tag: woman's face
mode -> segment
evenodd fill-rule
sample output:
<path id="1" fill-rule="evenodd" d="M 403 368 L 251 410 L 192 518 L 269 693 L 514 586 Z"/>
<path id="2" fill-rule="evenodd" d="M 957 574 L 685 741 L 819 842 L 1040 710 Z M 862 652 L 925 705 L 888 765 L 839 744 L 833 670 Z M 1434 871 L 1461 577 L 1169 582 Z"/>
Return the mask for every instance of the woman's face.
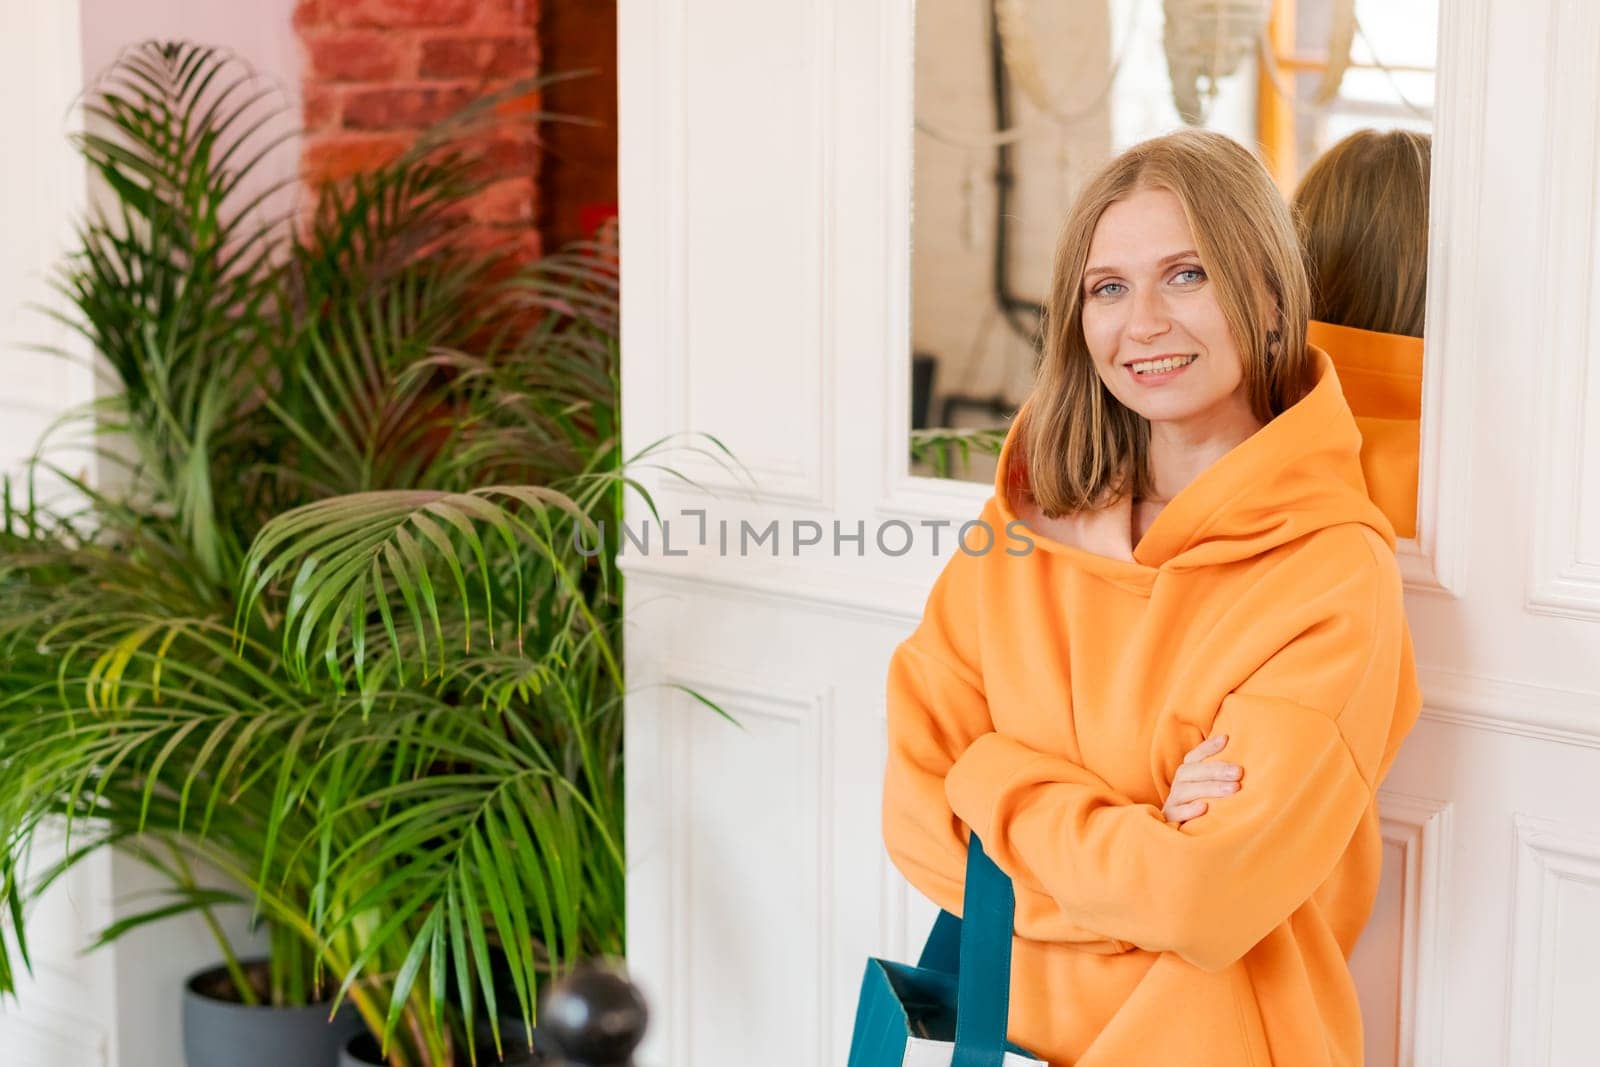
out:
<path id="1" fill-rule="evenodd" d="M 1243 383 L 1242 360 L 1211 281 L 1202 264 L 1178 197 L 1166 190 L 1144 188 L 1113 204 L 1103 212 L 1094 232 L 1083 279 L 1082 328 L 1097 373 L 1117 400 L 1149 421 L 1199 433 L 1237 425 L 1241 414 L 1251 415 Z"/>

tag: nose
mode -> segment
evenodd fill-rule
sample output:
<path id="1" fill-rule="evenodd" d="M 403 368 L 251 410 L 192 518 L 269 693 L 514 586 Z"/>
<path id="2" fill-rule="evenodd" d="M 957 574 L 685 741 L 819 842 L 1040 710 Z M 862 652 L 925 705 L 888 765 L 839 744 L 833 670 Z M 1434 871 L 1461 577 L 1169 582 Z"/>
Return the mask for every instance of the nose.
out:
<path id="1" fill-rule="evenodd" d="M 1166 311 L 1164 299 L 1158 289 L 1140 286 L 1134 289 L 1127 330 L 1130 339 L 1139 344 L 1149 343 L 1166 332 L 1170 327 L 1170 320 Z"/>

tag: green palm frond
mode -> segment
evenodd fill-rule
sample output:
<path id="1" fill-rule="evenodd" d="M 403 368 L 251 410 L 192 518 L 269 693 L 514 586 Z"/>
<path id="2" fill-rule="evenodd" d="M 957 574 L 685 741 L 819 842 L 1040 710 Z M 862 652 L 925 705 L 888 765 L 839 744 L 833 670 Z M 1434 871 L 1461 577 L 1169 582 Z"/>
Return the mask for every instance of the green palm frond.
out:
<path id="1" fill-rule="evenodd" d="M 521 650 L 529 599 L 546 611 L 567 603 L 585 612 L 573 567 L 573 526 L 592 541 L 595 525 L 569 496 L 541 486 L 495 486 L 458 494 L 424 490 L 395 490 L 347 495 L 304 506 L 267 523 L 244 564 L 239 623 L 255 612 L 268 586 L 284 585 L 283 660 L 294 679 L 309 684 L 311 654 L 320 656 L 337 691 L 344 691 L 346 654 L 358 686 L 367 694 L 369 663 L 388 653 L 398 682 L 405 684 L 404 655 L 417 650 L 422 681 L 444 671 L 446 654 L 470 654 L 474 604 L 481 604 L 481 633 L 492 649 L 498 636 Z M 447 649 L 446 621 L 460 637 L 460 649 Z M 406 642 L 398 634 L 396 620 L 409 623 Z M 492 555 L 505 565 L 490 567 Z"/>
<path id="2" fill-rule="evenodd" d="M 114 372 L 117 388 L 111 400 L 140 431 L 128 436 L 142 481 L 134 488 L 171 505 L 192 565 L 205 580 L 219 586 L 236 566 L 245 540 L 219 516 L 215 457 L 237 420 L 240 399 L 250 395 L 275 296 L 270 280 L 282 251 L 282 227 L 261 213 L 278 186 L 255 180 L 262 161 L 293 132 L 283 98 L 228 53 L 195 45 L 150 42 L 126 52 L 85 98 L 86 130 L 74 140 L 92 170 L 115 194 L 114 206 L 94 211 L 80 228 L 80 248 L 57 280 L 75 313 L 63 319 L 86 338 Z"/>

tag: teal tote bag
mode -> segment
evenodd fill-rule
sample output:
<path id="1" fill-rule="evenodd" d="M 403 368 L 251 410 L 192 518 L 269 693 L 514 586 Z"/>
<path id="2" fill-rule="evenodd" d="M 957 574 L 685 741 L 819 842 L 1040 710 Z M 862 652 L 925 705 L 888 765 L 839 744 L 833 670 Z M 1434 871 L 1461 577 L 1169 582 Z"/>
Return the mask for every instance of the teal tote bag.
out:
<path id="1" fill-rule="evenodd" d="M 941 910 L 916 967 L 874 958 L 868 960 L 860 991 L 847 1067 L 1023 1067 L 1047 1062 L 1006 1040 L 1015 898 L 1011 880 L 987 857 L 976 834 L 970 836 L 963 906 L 965 921 Z"/>

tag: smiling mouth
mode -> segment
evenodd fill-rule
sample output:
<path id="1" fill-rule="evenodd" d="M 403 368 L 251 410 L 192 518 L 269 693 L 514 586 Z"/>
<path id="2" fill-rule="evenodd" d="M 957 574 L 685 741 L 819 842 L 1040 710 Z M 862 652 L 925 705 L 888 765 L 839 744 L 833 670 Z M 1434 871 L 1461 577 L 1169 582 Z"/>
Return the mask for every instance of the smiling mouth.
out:
<path id="1" fill-rule="evenodd" d="M 1197 354 L 1158 357 L 1151 359 L 1133 361 L 1125 365 L 1130 371 L 1137 376 L 1164 373 L 1187 366 L 1198 358 Z"/>

